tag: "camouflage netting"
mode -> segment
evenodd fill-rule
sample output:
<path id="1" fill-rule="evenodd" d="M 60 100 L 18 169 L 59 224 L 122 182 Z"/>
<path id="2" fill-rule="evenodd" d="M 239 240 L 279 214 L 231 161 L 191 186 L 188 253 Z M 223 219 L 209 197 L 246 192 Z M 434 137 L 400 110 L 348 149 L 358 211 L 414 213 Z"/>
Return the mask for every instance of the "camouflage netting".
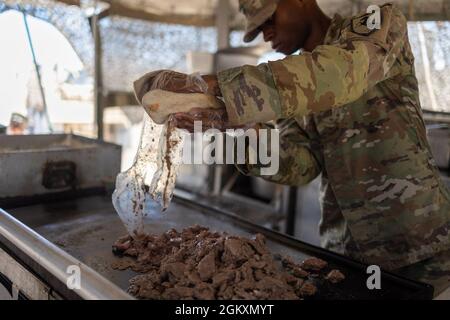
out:
<path id="1" fill-rule="evenodd" d="M 147 71 L 164 68 L 177 70 L 182 72 L 186 72 L 186 52 L 191 51 L 205 51 L 212 52 L 216 51 L 216 32 L 214 27 L 198 27 L 156 23 L 116 16 L 112 16 L 100 20 L 100 29 L 102 40 L 104 85 L 106 90 L 131 91 L 131 85 L 133 81 Z M 19 9 L 16 5 L 20 3 L 21 8 L 31 15 L 49 22 L 60 30 L 73 46 L 89 73 L 93 74 L 93 56 L 94 52 L 93 39 L 88 21 L 79 7 L 62 4 L 54 1 L 44 0 L 25 1 L 6 1 L 11 4 L 10 8 Z M 8 9 L 4 2 L 0 2 L 0 12 Z"/>
<path id="2" fill-rule="evenodd" d="M 187 51 L 200 51 L 215 52 L 217 48 L 217 34 L 214 27 L 198 27 L 152 22 L 117 16 L 111 16 L 101 20 L 100 25 L 103 50 L 103 67 L 105 90 L 131 91 L 131 82 L 147 71 L 164 68 L 173 69 L 183 72 L 187 72 L 186 55 Z M 450 22 L 411 22 L 409 27 L 410 37 L 416 59 L 416 70 L 420 84 L 422 105 L 424 109 L 450 112 L 450 107 L 446 101 L 450 101 L 450 30 Z M 93 73 L 93 40 L 88 21 L 79 6 L 71 6 L 57 1 L 47 0 L 0 0 L 0 12 L 10 9 L 19 9 L 18 5 L 29 14 L 49 22 L 59 29 L 73 46 L 89 74 Z M 414 1 L 416 11 L 423 10 L 418 16 L 428 17 L 440 13 L 445 19 L 450 9 L 443 0 L 424 1 Z M 351 1 L 319 0 L 329 14 L 335 10 L 347 15 L 356 8 L 351 5 Z M 230 38 L 232 46 L 243 45 L 241 31 L 233 31 Z M 160 11 L 169 7 L 176 11 L 178 8 L 154 3 L 146 9 L 154 7 Z M 144 1 L 133 1 L 134 5 L 144 5 Z M 366 5 L 366 1 L 360 1 L 357 7 Z M 210 6 L 206 6 L 205 14 L 212 10 Z M 232 0 L 234 11 L 238 0 Z M 403 6 L 407 1 L 395 1 Z M 121 0 L 121 4 L 128 1 Z M 430 76 L 426 77 L 428 71 Z"/>
<path id="3" fill-rule="evenodd" d="M 100 21 L 104 55 L 104 80 L 106 88 L 114 90 L 131 90 L 132 81 L 135 80 L 147 71 L 159 69 L 172 69 L 186 73 L 186 52 L 191 51 L 207 51 L 213 53 L 216 49 L 216 33 L 213 27 L 202 28 L 189 26 L 173 25 L 154 23 L 118 17 L 111 17 Z"/>

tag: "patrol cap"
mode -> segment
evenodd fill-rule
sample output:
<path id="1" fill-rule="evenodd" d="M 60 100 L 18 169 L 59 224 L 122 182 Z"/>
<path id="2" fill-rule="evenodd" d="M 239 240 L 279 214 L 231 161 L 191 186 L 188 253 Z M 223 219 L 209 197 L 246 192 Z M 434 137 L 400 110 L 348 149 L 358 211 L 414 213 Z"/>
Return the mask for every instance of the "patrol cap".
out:
<path id="1" fill-rule="evenodd" d="M 275 13 L 278 4 L 280 0 L 239 0 L 239 5 L 240 11 L 242 11 L 246 18 L 246 28 L 244 38 L 244 42 L 249 42 L 253 40 L 260 32 L 259 27 L 268 19 Z"/>

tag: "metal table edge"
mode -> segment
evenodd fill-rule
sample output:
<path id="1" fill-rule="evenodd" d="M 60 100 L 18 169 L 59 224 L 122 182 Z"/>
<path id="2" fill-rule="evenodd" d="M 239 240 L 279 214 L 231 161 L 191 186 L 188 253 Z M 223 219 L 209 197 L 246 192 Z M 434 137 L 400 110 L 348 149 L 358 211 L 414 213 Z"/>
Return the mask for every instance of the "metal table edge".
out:
<path id="1" fill-rule="evenodd" d="M 9 252 L 19 257 L 22 263 L 25 263 L 27 268 L 31 268 L 36 273 L 37 266 L 39 266 L 59 282 L 58 287 L 66 287 L 64 291 L 73 291 L 71 297 L 77 296 L 82 299 L 93 300 L 125 300 L 134 299 L 129 294 L 88 266 L 81 262 L 58 247 L 10 215 L 2 209 L 0 209 L 0 240 Z M 66 284 L 72 274 L 67 272 L 69 266 L 79 266 L 81 284 L 79 289 L 69 289 Z M 23 256 L 32 261 L 24 261 Z M 38 276 L 42 272 L 37 272 Z"/>

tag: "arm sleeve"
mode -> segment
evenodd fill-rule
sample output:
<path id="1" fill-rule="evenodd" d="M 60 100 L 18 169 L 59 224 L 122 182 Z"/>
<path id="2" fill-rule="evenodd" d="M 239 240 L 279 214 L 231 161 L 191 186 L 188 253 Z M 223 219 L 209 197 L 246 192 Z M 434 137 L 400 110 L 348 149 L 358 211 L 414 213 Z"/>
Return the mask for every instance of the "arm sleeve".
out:
<path id="1" fill-rule="evenodd" d="M 332 45 L 326 45 L 318 46 L 313 52 L 300 55 L 289 56 L 284 59 L 255 66 L 246 66 L 229 69 L 218 74 L 219 84 L 227 107 L 227 111 L 230 122 L 234 125 L 239 125 L 251 122 L 265 122 L 282 118 L 285 119 L 304 116 L 312 113 L 325 111 L 342 106 L 357 100 L 373 86 L 395 75 L 399 68 L 393 68 L 396 61 L 402 50 L 406 34 L 406 20 L 402 14 L 391 6 L 382 7 L 382 24 L 380 29 L 373 30 L 368 34 L 356 31 L 350 26 L 343 29 L 338 42 Z"/>
<path id="2" fill-rule="evenodd" d="M 275 174 L 269 175 L 263 175 L 261 171 L 262 166 L 260 163 L 250 164 L 248 156 L 251 145 L 247 144 L 246 149 L 247 154 L 244 164 L 236 164 L 237 168 L 242 174 L 261 177 L 265 180 L 281 184 L 296 186 L 307 184 L 319 175 L 322 169 L 319 159 L 320 155 L 317 148 L 313 147 L 313 142 L 308 138 L 306 134 L 294 119 L 279 120 L 276 125 L 266 124 L 260 124 L 260 129 L 272 130 L 276 127 L 279 131 L 280 147 L 278 152 L 279 156 L 278 170 Z M 268 148 L 271 153 L 273 151 Z M 270 138 L 270 134 L 267 136 Z M 254 149 L 252 152 L 256 152 Z"/>

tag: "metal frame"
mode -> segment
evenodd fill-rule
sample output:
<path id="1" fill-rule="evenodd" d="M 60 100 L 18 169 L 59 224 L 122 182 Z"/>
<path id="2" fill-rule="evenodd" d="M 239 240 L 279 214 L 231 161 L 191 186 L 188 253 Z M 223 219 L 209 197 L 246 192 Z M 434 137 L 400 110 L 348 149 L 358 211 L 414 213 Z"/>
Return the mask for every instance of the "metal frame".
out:
<path id="1" fill-rule="evenodd" d="M 0 248 L 0 261 L 3 261 L 0 265 L 0 281 L 9 293 L 13 300 L 25 300 L 29 299 L 36 300 L 44 300 L 57 299 L 60 297 L 53 292 L 51 288 L 45 284 L 9 255 L 7 252 Z"/>
<path id="2" fill-rule="evenodd" d="M 98 23 L 100 19 L 99 15 L 96 14 L 89 18 L 90 25 L 94 40 L 94 95 L 95 119 L 98 139 L 103 139 L 103 129 L 104 125 L 103 120 L 104 100 L 103 87 L 102 60 L 102 50 L 100 29 Z"/>
<path id="3" fill-rule="evenodd" d="M 101 0 L 109 4 L 110 4 L 110 8 L 104 14 L 111 15 L 116 15 L 129 18 L 142 20 L 156 22 L 174 24 L 179 24 L 203 27 L 209 27 L 215 25 L 215 21 L 213 17 L 206 17 L 195 15 L 163 15 L 152 13 L 142 10 L 137 10 L 123 5 L 113 0 Z M 69 5 L 73 5 L 80 6 L 80 0 L 56 0 Z"/>
<path id="4" fill-rule="evenodd" d="M 189 25 L 194 26 L 205 27 L 214 26 L 216 22 L 215 17 L 194 15 L 185 15 L 161 14 L 153 13 L 143 10 L 139 10 L 132 8 L 113 0 L 101 0 L 111 5 L 107 12 L 110 15 L 116 15 L 130 18 L 156 22 Z M 417 0 L 408 0 L 401 3 L 400 5 L 404 12 L 408 17 L 410 21 L 429 21 L 450 20 L 450 5 L 447 1 L 442 1 L 442 10 L 438 13 L 427 13 L 417 12 L 416 8 Z M 344 4 L 352 6 L 352 12 L 360 12 L 362 8 L 367 6 L 370 1 L 356 0 L 350 0 Z M 70 5 L 80 6 L 80 0 L 56 0 L 56 1 Z M 329 1 L 332 6 L 334 1 Z M 326 5 L 327 1 L 321 4 Z M 244 26 L 240 25 L 238 27 L 242 28 Z M 335 0 L 335 2 L 340 0 Z"/>
<path id="5" fill-rule="evenodd" d="M 32 56 L 34 66 L 37 77 L 43 105 L 44 110 L 43 110 L 48 127 L 50 132 L 54 132 L 53 131 L 52 125 L 49 118 L 47 105 L 46 98 L 44 90 L 42 83 L 41 75 L 37 61 L 33 43 L 27 19 L 27 15 L 25 11 L 22 10 L 22 13 L 28 41 Z"/>
<path id="6" fill-rule="evenodd" d="M 58 293 L 64 298 L 98 300 L 115 300 L 120 299 L 124 300 L 133 299 L 128 294 L 108 280 L 92 269 L 47 240 L 37 233 L 1 209 L 0 210 L 0 244 L 5 247 L 7 253 L 14 258 L 15 261 L 21 261 L 23 266 L 27 266 L 33 271 L 29 271 L 38 277 L 51 288 L 55 288 Z M 79 289 L 69 289 L 66 284 L 71 274 L 67 272 L 69 266 L 78 266 L 80 269 L 81 281 L 81 285 Z"/>

